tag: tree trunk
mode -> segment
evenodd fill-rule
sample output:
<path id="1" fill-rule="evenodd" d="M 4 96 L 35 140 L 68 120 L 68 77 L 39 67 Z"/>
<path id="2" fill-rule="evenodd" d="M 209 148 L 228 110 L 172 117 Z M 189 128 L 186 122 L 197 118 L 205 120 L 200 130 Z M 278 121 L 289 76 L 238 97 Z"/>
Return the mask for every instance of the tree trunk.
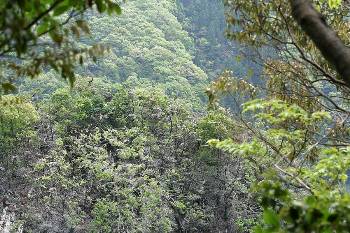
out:
<path id="1" fill-rule="evenodd" d="M 347 87 L 350 87 L 350 48 L 344 45 L 344 44 L 333 29 L 329 27 L 323 17 L 314 7 L 309 0 L 289 0 L 292 10 L 292 14 L 294 18 L 304 31 L 311 39 L 315 44 L 320 51 L 326 60 L 333 65 Z"/>

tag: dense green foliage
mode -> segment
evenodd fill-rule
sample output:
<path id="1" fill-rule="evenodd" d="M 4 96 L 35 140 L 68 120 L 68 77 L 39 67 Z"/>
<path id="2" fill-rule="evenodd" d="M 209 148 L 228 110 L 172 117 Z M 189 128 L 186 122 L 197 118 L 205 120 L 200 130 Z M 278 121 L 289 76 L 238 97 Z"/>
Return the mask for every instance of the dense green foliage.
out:
<path id="1" fill-rule="evenodd" d="M 1 67 L 0 120 L 0 232 L 209 232 L 348 232 L 350 228 L 350 204 L 348 171 L 350 166 L 349 133 L 349 90 L 326 60 L 293 19 L 287 1 L 239 0 L 234 1 L 206 0 L 130 0 L 125 2 L 56 0 L 52 1 L 6 1 L 0 4 L 0 11 L 5 17 L 0 20 L 0 62 Z M 313 1 L 345 43 L 350 41 L 348 34 L 348 6 L 345 1 Z M 61 81 L 67 78 L 71 85 Z"/>
<path id="2" fill-rule="evenodd" d="M 208 78 L 205 72 L 193 62 L 193 40 L 185 30 L 177 18 L 176 15 L 179 10 L 177 4 L 172 1 L 160 1 L 153 0 L 145 2 L 137 1 L 132 1 L 125 5 L 123 15 L 119 17 L 108 18 L 95 16 L 91 18 L 92 30 L 95 42 L 102 43 L 110 46 L 111 52 L 107 57 L 98 62 L 87 67 L 88 71 L 87 75 L 91 76 L 106 77 L 110 80 L 129 83 L 134 86 L 140 85 L 153 86 L 158 86 L 166 91 L 167 95 L 194 101 L 200 97 L 204 101 L 203 91 Z M 108 30 L 113 27 L 115 30 Z"/>
<path id="3" fill-rule="evenodd" d="M 212 78 L 221 68 L 216 65 L 207 66 L 199 62 L 204 56 L 219 60 L 215 48 L 225 41 L 221 31 L 221 41 L 212 46 L 206 45 L 212 52 L 205 52 L 203 47 L 197 47 L 198 38 L 210 38 L 210 31 L 202 35 L 197 31 L 188 30 L 193 23 L 184 9 L 184 2 L 165 1 L 131 1 L 123 5 L 123 15 L 116 17 L 101 16 L 90 11 L 81 18 L 90 24 L 91 37 L 80 36 L 75 46 L 86 48 L 96 44 L 110 48 L 105 57 L 97 58 L 95 62 L 86 62 L 75 71 L 76 82 L 72 90 L 60 81 L 60 74 L 49 68 L 32 80 L 28 79 L 18 82 L 18 96 L 3 96 L 4 111 L 1 116 L 2 134 L 1 150 L 5 156 L 0 163 L 1 170 L 4 174 L 1 179 L 1 200 L 4 210 L 3 219 L 8 219 L 12 227 L 31 232 L 197 232 L 244 231 L 250 227 L 259 210 L 248 192 L 248 185 L 252 178 L 245 174 L 241 159 L 208 147 L 206 143 L 210 138 L 229 138 L 236 126 L 226 111 L 216 110 L 205 113 L 205 89 L 208 82 L 208 73 Z M 217 34 L 223 29 L 224 17 L 218 13 L 219 19 L 212 27 L 218 27 Z M 215 5 L 220 13 L 224 8 L 218 1 Z M 201 8 L 197 2 L 196 9 Z"/>
<path id="4" fill-rule="evenodd" d="M 243 173 L 244 168 L 239 167 L 239 160 L 205 147 L 201 148 L 210 137 L 226 138 L 235 125 L 224 112 L 214 111 L 200 118 L 194 118 L 191 113 L 193 107 L 180 99 L 173 99 L 166 96 L 163 90 L 155 88 L 128 88 L 108 83 L 100 83 L 96 80 L 96 85 L 92 86 L 87 82 L 77 83 L 73 92 L 66 88 L 57 89 L 36 111 L 29 103 L 24 102 L 22 106 L 32 110 L 34 116 L 26 115 L 26 129 L 21 121 L 11 125 L 14 132 L 21 130 L 32 137 L 22 145 L 23 137 L 7 136 L 15 141 L 11 144 L 7 143 L 9 157 L 16 155 L 19 164 L 8 164 L 11 160 L 5 159 L 1 166 L 8 174 L 2 181 L 6 188 L 6 202 L 15 205 L 26 230 L 34 231 L 66 232 L 70 231 L 109 232 L 187 232 L 219 231 L 226 229 L 238 229 L 238 224 L 244 227 L 251 224 L 244 219 L 254 217 L 255 211 L 246 210 L 251 204 L 245 183 L 236 183 L 234 179 L 250 179 Z M 237 217 L 237 225 L 232 224 L 230 219 L 238 215 L 242 220 Z M 3 116 L 2 120 L 17 119 L 8 114 Z M 11 179 L 15 174 L 20 185 L 15 185 Z M 32 157 L 25 159 L 26 151 L 30 151 Z M 233 199 L 232 192 L 240 195 L 239 199 Z M 22 197 L 13 196 L 9 193 L 21 193 Z M 24 173 L 18 171 L 19 166 Z M 36 130 L 32 130 L 34 123 Z M 26 205 L 21 205 L 19 200 Z"/>

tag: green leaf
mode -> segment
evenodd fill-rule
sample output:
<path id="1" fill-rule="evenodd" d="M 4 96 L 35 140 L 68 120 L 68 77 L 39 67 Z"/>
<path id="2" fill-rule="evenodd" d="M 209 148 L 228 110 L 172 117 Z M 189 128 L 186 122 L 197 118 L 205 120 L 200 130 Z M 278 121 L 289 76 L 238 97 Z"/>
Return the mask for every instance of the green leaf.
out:
<path id="1" fill-rule="evenodd" d="M 328 5 L 329 3 L 330 8 L 334 9 L 339 7 L 341 4 L 342 0 L 328 0 Z"/>
<path id="2" fill-rule="evenodd" d="M 265 209 L 263 214 L 263 218 L 266 224 L 268 224 L 270 229 L 273 230 L 277 230 L 280 226 L 279 218 L 277 214 L 275 212 L 270 209 Z"/>
<path id="3" fill-rule="evenodd" d="M 117 14 L 119 15 L 123 12 L 122 11 L 121 7 L 117 4 L 113 4 L 111 7 L 111 10 Z"/>
<path id="4" fill-rule="evenodd" d="M 46 22 L 42 23 L 42 24 L 38 26 L 36 32 L 37 30 L 37 35 L 40 35 L 46 32 L 47 30 L 48 32 L 49 26 L 48 22 Z"/>
<path id="5" fill-rule="evenodd" d="M 106 9 L 106 5 L 104 4 L 102 0 L 97 0 L 95 1 L 97 8 L 97 9 L 99 13 L 103 13 Z"/>
<path id="6" fill-rule="evenodd" d="M 52 31 L 48 34 L 50 34 L 51 39 L 55 42 L 59 44 L 61 44 L 63 40 L 63 36 L 56 32 L 56 31 Z"/>
<path id="7" fill-rule="evenodd" d="M 72 7 L 68 2 L 69 1 L 65 1 L 56 8 L 54 10 L 53 14 L 54 16 L 58 16 L 66 12 Z"/>

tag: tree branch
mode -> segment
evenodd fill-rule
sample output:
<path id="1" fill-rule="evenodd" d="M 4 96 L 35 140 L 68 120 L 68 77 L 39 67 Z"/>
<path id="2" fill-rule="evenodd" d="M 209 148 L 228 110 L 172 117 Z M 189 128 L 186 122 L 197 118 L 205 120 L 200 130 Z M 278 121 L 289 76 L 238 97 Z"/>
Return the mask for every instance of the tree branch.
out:
<path id="1" fill-rule="evenodd" d="M 344 45 L 344 44 L 334 30 L 328 26 L 323 17 L 314 7 L 309 0 L 289 0 L 292 10 L 292 14 L 294 18 L 303 30 L 311 39 L 313 41 L 324 57 L 328 62 L 335 66 L 335 68 L 340 76 L 349 88 L 350 86 L 350 48 Z"/>
<path id="2" fill-rule="evenodd" d="M 62 0 L 58 0 L 52 4 L 48 9 L 41 13 L 35 18 L 34 18 L 32 22 L 27 25 L 24 29 L 27 30 L 29 29 L 41 19 L 47 15 L 49 13 L 62 2 L 64 1 Z"/>

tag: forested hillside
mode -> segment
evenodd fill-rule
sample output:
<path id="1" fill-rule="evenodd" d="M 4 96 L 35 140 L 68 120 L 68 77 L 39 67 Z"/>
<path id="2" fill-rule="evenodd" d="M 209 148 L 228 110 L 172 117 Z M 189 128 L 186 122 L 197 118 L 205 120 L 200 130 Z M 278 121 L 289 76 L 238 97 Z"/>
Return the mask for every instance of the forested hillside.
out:
<path id="1" fill-rule="evenodd" d="M 89 62 L 75 72 L 84 79 L 91 79 L 98 78 L 110 81 L 114 83 L 122 83 L 132 86 L 156 86 L 165 90 L 168 96 L 177 97 L 188 100 L 199 107 L 207 101 L 204 91 L 210 81 L 218 77 L 226 68 L 241 76 L 250 75 L 257 65 L 249 64 L 239 56 L 240 52 L 245 50 L 243 46 L 225 39 L 226 24 L 224 14 L 224 5 L 220 0 L 214 1 L 150 1 L 146 2 L 134 1 L 127 2 L 123 8 L 124 14 L 117 17 L 102 16 L 92 12 L 87 17 L 91 26 L 91 36 L 83 36 L 79 42 L 79 46 L 86 47 L 90 45 L 99 44 L 107 46 L 110 50 L 108 55 L 97 58 L 97 62 Z M 52 80 L 52 72 L 45 72 L 45 76 Z M 27 82 L 22 88 L 27 89 Z M 46 81 L 43 88 L 47 88 Z"/>
<path id="2" fill-rule="evenodd" d="M 73 1 L 69 0 L 17 1 L 4 0 L 0 5 L 0 106 L 0 232 L 9 233 L 37 232 L 50 233 L 189 232 L 227 233 L 244 232 L 348 232 L 350 228 L 350 199 L 347 186 L 350 162 L 349 137 L 349 87 L 347 65 L 350 60 L 348 26 L 349 6 L 346 1 L 271 0 L 246 0 L 225 1 L 217 0 L 141 0 L 115 1 L 105 0 Z"/>
<path id="3" fill-rule="evenodd" d="M 136 86 L 140 84 L 148 86 L 158 86 L 165 90 L 169 96 L 171 96 L 194 100 L 200 97 L 204 100 L 203 92 L 204 84 L 208 82 L 208 78 L 205 72 L 195 64 L 193 60 L 194 54 L 194 44 L 193 40 L 178 19 L 176 14 L 180 11 L 175 1 L 132 1 L 125 4 L 124 13 L 121 17 L 112 18 L 95 16 L 90 19 L 92 23 L 92 30 L 94 37 L 93 43 L 97 42 L 101 42 L 111 47 L 111 52 L 106 60 L 103 58 L 95 64 L 88 67 L 88 75 L 98 77 L 105 77 L 116 82 L 126 82 Z"/>
<path id="4" fill-rule="evenodd" d="M 37 79 L 20 81 L 17 96 L 7 96 L 2 99 L 2 104 L 12 106 L 2 110 L 1 150 L 3 154 L 1 165 L 2 170 L 1 191 L 5 205 L 10 205 L 10 211 L 15 215 L 13 221 L 17 222 L 27 231 L 38 232 L 211 232 L 244 230 L 255 216 L 257 206 L 249 200 L 246 183 L 236 183 L 235 178 L 246 179 L 240 160 L 205 146 L 207 140 L 214 138 L 226 138 L 235 124 L 223 110 L 206 112 L 207 101 L 205 90 L 210 82 L 226 68 L 240 67 L 231 55 L 237 53 L 224 37 L 225 21 L 223 13 L 224 5 L 219 1 L 195 2 L 155 1 L 143 1 L 135 0 L 123 4 L 123 14 L 117 17 L 110 17 L 91 12 L 85 16 L 90 26 L 91 36 L 80 36 L 78 46 L 85 47 L 98 43 L 109 47 L 105 56 L 96 57 L 96 62 L 88 61 L 76 70 L 76 81 L 73 89 L 60 80 L 59 74 L 53 70 L 45 70 Z M 198 12 L 210 12 L 211 18 L 197 19 Z M 232 192 L 239 193 L 239 198 L 233 198 Z"/>
<path id="5" fill-rule="evenodd" d="M 220 1 L 196 0 L 190 1 L 182 0 L 180 1 L 181 10 L 180 19 L 185 22 L 183 24 L 185 28 L 190 34 L 194 41 L 195 47 L 195 52 L 194 62 L 206 72 L 211 80 L 217 78 L 225 69 L 229 69 L 239 76 L 246 76 L 249 70 L 258 71 L 257 64 L 252 63 L 249 58 L 242 57 L 242 52 L 248 52 L 249 51 L 244 44 L 240 44 L 234 41 L 227 40 L 225 36 L 226 24 L 224 12 L 225 12 L 224 4 Z M 249 75 L 255 75 L 253 73 Z"/>

